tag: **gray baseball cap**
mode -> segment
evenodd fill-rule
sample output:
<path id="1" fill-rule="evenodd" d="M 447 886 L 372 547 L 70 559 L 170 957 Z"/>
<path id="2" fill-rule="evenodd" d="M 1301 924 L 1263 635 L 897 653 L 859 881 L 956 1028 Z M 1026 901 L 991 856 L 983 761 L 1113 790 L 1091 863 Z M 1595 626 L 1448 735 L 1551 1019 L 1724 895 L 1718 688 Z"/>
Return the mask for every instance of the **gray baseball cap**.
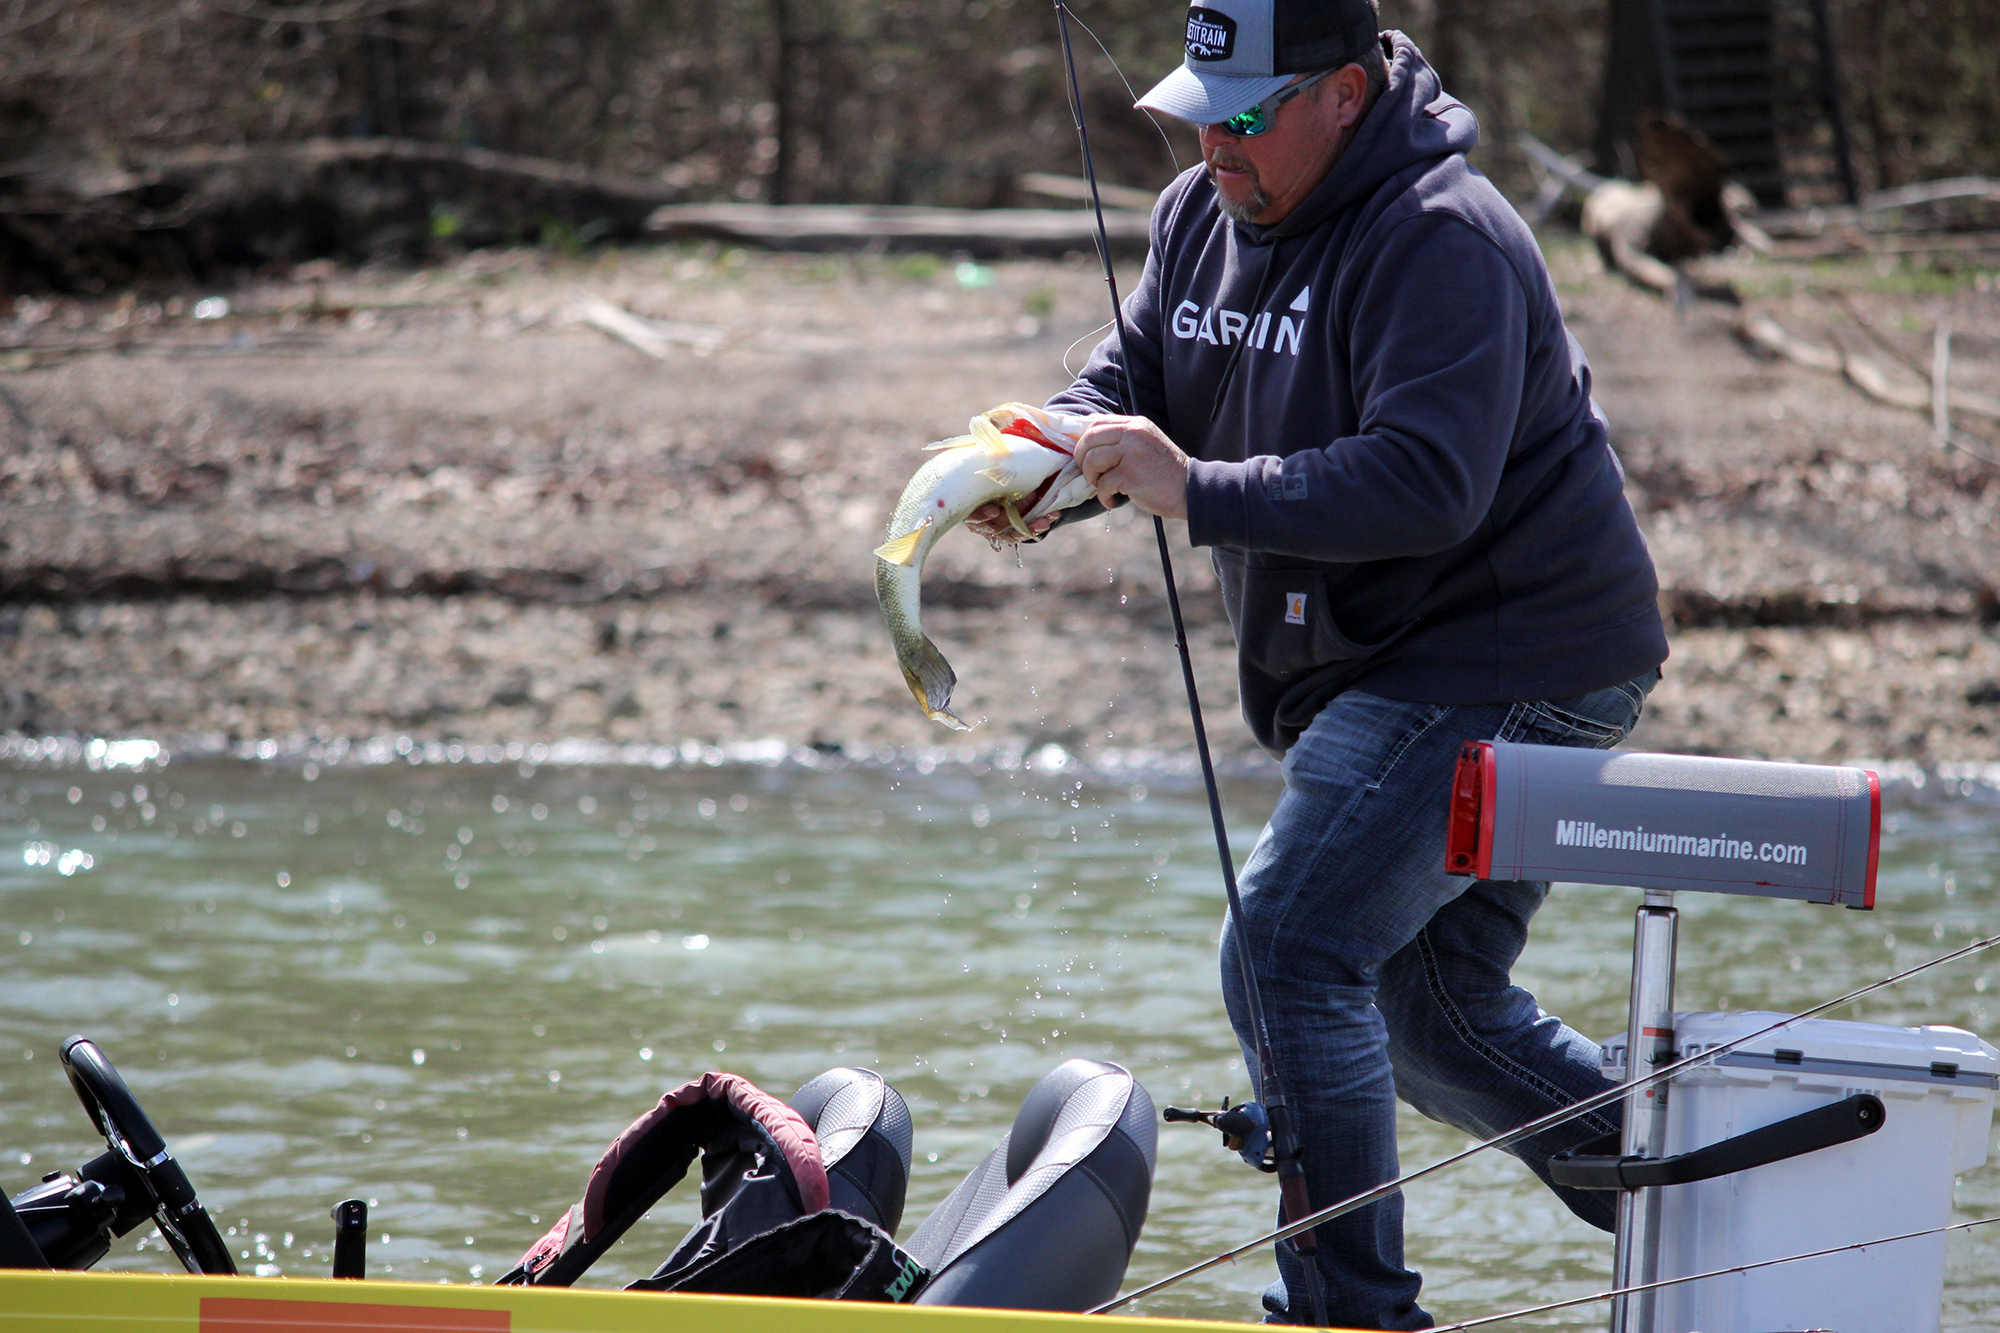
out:
<path id="1" fill-rule="evenodd" d="M 1203 0 L 1188 9 L 1184 63 L 1146 93 L 1135 105 L 1200 125 L 1226 121 L 1275 93 L 1299 74 L 1337 68 L 1356 60 L 1378 34 L 1376 11 L 1372 0 Z"/>

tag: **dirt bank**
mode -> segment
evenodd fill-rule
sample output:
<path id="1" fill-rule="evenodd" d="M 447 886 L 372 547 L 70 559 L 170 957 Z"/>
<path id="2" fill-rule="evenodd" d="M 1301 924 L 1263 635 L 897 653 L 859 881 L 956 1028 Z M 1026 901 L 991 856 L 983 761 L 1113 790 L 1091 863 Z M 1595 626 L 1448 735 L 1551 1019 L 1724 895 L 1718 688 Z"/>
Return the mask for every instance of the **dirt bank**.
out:
<path id="1" fill-rule="evenodd" d="M 306 270 L 211 302 L 15 302 L 0 330 L 0 730 L 172 736 L 408 735 L 433 739 L 783 740 L 872 747 L 958 741 L 917 715 L 894 668 L 872 603 L 869 550 L 921 444 L 1006 398 L 1038 399 L 1064 382 L 1063 349 L 1099 323 L 1102 287 L 1084 264 L 1028 261 L 972 267 L 918 257 L 812 258 L 670 248 L 560 257 L 537 251 L 488 253 L 422 272 Z M 2000 467 L 1935 445 L 1925 414 L 1877 405 L 1831 375 L 1756 359 L 1731 333 L 1736 310 L 1707 304 L 1681 314 L 1603 274 L 1578 245 L 1552 249 L 1573 330 L 1590 355 L 1675 621 L 1675 658 L 1640 739 L 1652 747 L 1809 758 L 1880 756 L 1931 762 L 1993 757 L 2000 720 L 1999 545 L 1992 541 Z M 1187 733 L 1149 526 L 1123 514 L 1078 525 L 1016 560 L 959 535 L 934 557 L 926 604 L 981 746 L 1184 749 Z M 1979 286 L 1926 273 L 1739 265 L 1751 302 L 1804 334 L 1899 339 L 1919 358 L 1938 319 L 1951 318 L 1967 388 L 2000 367 L 2000 301 Z M 1241 759 L 1252 751 L 1234 715 L 1227 637 L 1204 558 L 1182 548 L 1180 568 L 1217 743 Z M 576 318 L 589 296 L 664 322 L 658 360 Z"/>

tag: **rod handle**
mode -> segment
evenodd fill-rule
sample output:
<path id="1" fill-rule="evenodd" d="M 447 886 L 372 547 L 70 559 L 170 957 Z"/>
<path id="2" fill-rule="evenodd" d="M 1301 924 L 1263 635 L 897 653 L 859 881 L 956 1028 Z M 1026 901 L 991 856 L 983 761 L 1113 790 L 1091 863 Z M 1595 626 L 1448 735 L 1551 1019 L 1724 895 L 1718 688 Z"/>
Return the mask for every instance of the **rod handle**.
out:
<path id="1" fill-rule="evenodd" d="M 335 1234 L 332 1277 L 336 1279 L 362 1280 L 365 1276 L 365 1259 L 368 1225 L 368 1205 L 364 1199 L 351 1198 L 335 1205 L 331 1212 L 335 1227 Z"/>

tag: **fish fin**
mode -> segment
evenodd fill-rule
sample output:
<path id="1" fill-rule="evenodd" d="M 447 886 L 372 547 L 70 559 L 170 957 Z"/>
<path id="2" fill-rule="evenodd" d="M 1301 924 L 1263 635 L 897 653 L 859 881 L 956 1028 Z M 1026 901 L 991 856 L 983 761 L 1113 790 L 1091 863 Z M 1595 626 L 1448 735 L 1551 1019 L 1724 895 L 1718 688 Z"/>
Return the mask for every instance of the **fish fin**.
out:
<path id="1" fill-rule="evenodd" d="M 1003 459 L 1013 451 L 997 425 L 983 415 L 971 419 L 970 426 L 973 437 L 989 456 Z"/>
<path id="2" fill-rule="evenodd" d="M 904 678 L 914 698 L 929 718 L 955 730 L 970 731 L 972 727 L 952 713 L 948 707 L 956 681 L 955 673 L 941 653 L 927 636 L 922 636 L 918 645 L 903 655 L 900 664 Z"/>
<path id="3" fill-rule="evenodd" d="M 1011 480 L 1004 469 L 996 466 L 978 471 L 975 475 L 990 481 L 997 485 L 1007 486 Z"/>
<path id="4" fill-rule="evenodd" d="M 1003 510 L 1010 526 L 1024 537 L 1033 540 L 1035 535 L 1024 521 L 1013 499 L 1009 498 L 1003 501 Z"/>
<path id="5" fill-rule="evenodd" d="M 922 451 L 927 452 L 941 451 L 967 447 L 980 442 L 966 434 L 937 441 L 922 446 Z"/>
<path id="6" fill-rule="evenodd" d="M 908 567 L 912 564 L 923 537 L 934 521 L 927 516 L 917 527 L 907 534 L 885 542 L 873 552 L 877 557 L 889 563 Z"/>

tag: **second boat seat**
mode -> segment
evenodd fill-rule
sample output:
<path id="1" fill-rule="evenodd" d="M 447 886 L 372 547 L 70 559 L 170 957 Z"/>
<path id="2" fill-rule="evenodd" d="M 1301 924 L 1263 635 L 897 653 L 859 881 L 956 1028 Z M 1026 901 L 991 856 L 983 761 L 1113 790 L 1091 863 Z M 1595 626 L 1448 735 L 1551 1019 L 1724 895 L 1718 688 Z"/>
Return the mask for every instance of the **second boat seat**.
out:
<path id="1" fill-rule="evenodd" d="M 1081 1312 L 1116 1296 L 1146 1217 L 1156 1158 L 1156 1118 L 1151 1098 L 1129 1071 L 1113 1063 L 1079 1058 L 1067 1061 L 1041 1080 L 1024 1101 L 1010 1132 L 919 1228 L 905 1248 L 933 1274 L 917 1304 Z"/>

